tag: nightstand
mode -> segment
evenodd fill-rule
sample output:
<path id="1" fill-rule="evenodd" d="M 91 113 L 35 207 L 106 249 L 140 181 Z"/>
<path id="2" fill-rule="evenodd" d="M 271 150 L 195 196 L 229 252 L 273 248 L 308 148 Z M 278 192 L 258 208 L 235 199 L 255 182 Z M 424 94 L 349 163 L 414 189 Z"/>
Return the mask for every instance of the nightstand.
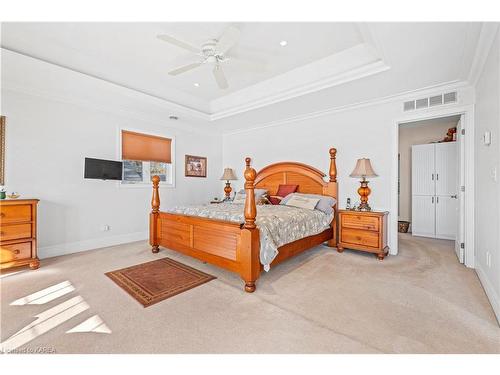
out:
<path id="1" fill-rule="evenodd" d="M 388 212 L 364 211 L 339 210 L 338 217 L 339 235 L 338 252 L 342 252 L 345 248 L 369 252 L 376 254 L 378 259 L 382 261 L 388 253 L 387 238 L 387 224 Z"/>

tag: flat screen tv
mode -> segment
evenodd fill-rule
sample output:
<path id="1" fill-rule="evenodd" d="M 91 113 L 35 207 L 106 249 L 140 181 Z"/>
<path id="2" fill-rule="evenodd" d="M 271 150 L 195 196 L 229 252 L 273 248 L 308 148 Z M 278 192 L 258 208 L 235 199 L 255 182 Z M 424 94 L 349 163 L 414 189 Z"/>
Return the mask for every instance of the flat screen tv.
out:
<path id="1" fill-rule="evenodd" d="M 92 179 L 111 180 L 122 180 L 122 162 L 118 161 L 105 160 L 99 159 L 89 158 L 85 158 L 85 163 L 84 178 Z"/>

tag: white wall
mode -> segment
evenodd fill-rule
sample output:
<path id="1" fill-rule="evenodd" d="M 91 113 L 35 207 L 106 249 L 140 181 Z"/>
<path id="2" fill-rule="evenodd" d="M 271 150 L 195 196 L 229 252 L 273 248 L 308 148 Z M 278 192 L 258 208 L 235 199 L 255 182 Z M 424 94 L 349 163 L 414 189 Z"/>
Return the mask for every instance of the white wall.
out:
<path id="1" fill-rule="evenodd" d="M 476 126 L 475 141 L 476 147 L 475 170 L 476 180 L 480 182 L 476 186 L 476 205 L 475 264 L 477 272 L 486 291 L 498 318 L 500 321 L 500 222 L 499 218 L 500 204 L 498 179 L 493 178 L 492 173 L 496 170 L 499 174 L 500 160 L 500 39 L 498 31 L 495 39 L 476 86 L 475 122 Z M 490 131 L 492 135 L 492 142 L 490 146 L 483 145 L 482 138 L 484 131 Z M 488 266 L 488 255 L 492 259 Z"/>
<path id="2" fill-rule="evenodd" d="M 457 120 L 450 119 L 444 122 L 439 119 L 399 125 L 399 134 L 400 175 L 399 220 L 411 221 L 412 212 L 411 208 L 411 145 L 425 144 L 442 140 L 446 135 L 448 129 L 457 126 Z"/>
<path id="3" fill-rule="evenodd" d="M 76 104 L 78 98 L 70 98 L 75 102 L 59 100 L 56 96 L 29 92 L 33 85 L 18 80 L 17 84 L 27 84 L 21 89 L 2 88 L 1 113 L 7 117 L 6 156 L 6 188 L 10 191 L 18 191 L 25 197 L 40 198 L 38 227 L 39 245 L 39 254 L 41 258 L 148 238 L 148 214 L 150 210 L 151 187 L 121 187 L 116 181 L 85 180 L 83 176 L 84 156 L 115 160 L 120 158 L 118 154 L 119 128 L 126 127 L 175 137 L 176 151 L 176 171 L 175 188 L 161 188 L 160 195 L 162 207 L 178 204 L 206 202 L 216 195 L 221 195 L 222 189 L 219 179 L 222 169 L 221 158 L 222 136 L 193 131 L 188 119 L 181 117 L 175 124 L 165 116 L 156 116 L 155 120 L 138 119 L 136 115 L 103 110 L 107 93 L 95 86 L 95 94 L 101 104 L 89 101 Z M 184 178 L 184 154 L 202 155 L 208 158 L 207 178 Z M 2 72 L 8 81 L 14 68 L 16 76 L 22 76 L 24 67 L 31 69 L 24 74 L 34 75 L 33 70 L 40 68 L 39 63 L 24 65 L 25 60 L 2 64 Z M 64 79 L 66 86 L 77 85 L 81 79 L 92 88 L 94 79 L 72 73 Z M 69 74 L 65 69 L 51 66 L 51 80 L 57 81 L 58 77 Z M 103 223 L 112 227 L 109 232 L 100 231 Z M 7 86 L 18 87 L 10 80 Z M 113 95 L 109 100 L 118 101 L 117 96 Z"/>
<path id="4" fill-rule="evenodd" d="M 244 167 L 244 159 L 247 155 L 253 159 L 253 165 L 257 170 L 271 163 L 288 160 L 302 162 L 311 165 L 327 173 L 329 166 L 329 147 L 337 147 L 337 159 L 340 208 L 345 207 L 347 197 L 351 197 L 352 202 L 359 201 L 356 191 L 359 186 L 358 179 L 348 177 L 355 165 L 358 158 L 366 157 L 371 159 L 373 168 L 380 177 L 370 179 L 371 193 L 369 202 L 373 209 L 390 210 L 391 178 L 395 177 L 391 171 L 392 153 L 396 152 L 388 141 L 394 138 L 395 127 L 390 119 L 395 117 L 398 107 L 394 104 L 383 104 L 306 120 L 223 136 L 223 164 L 237 169 L 241 177 L 241 171 Z M 234 184 L 241 187 L 244 181 L 241 179 Z"/>
<path id="5" fill-rule="evenodd" d="M 286 160 L 302 162 L 313 166 L 327 173 L 329 164 L 328 148 L 334 147 L 338 149 L 337 160 L 340 208 L 344 208 L 347 196 L 353 201 L 360 200 L 356 190 L 359 186 L 358 180 L 349 177 L 358 158 L 366 157 L 371 159 L 374 170 L 380 176 L 371 179 L 370 184 L 372 191 L 369 200 L 372 209 L 389 211 L 389 244 L 391 255 L 397 251 L 397 158 L 398 122 L 409 122 L 414 117 L 425 116 L 427 112 L 430 117 L 438 112 L 452 112 L 470 104 L 472 99 L 471 90 L 467 88 L 459 88 L 459 102 L 455 105 L 444 106 L 440 108 L 403 113 L 402 108 L 403 101 L 441 93 L 445 90 L 441 88 L 436 90 L 423 90 L 389 100 L 359 105 L 320 113 L 314 113 L 263 125 L 262 122 L 250 123 L 235 115 L 232 121 L 240 127 L 244 126 L 250 129 L 223 134 L 223 166 L 235 168 L 241 178 L 244 165 L 244 159 L 247 155 L 253 159 L 253 165 L 257 170 L 271 163 Z M 241 179 L 233 184 L 237 188 L 242 187 L 244 181 Z"/>

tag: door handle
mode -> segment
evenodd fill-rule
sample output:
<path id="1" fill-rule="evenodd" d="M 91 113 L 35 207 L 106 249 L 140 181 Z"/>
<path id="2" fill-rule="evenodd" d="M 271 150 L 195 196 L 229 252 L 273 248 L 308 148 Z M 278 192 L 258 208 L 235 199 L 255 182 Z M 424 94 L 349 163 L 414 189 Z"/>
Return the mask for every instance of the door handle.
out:
<path id="1" fill-rule="evenodd" d="M 436 197 L 436 203 L 439 203 L 439 197 Z"/>
<path id="2" fill-rule="evenodd" d="M 432 203 L 434 203 L 434 197 L 432 197 Z"/>
<path id="3" fill-rule="evenodd" d="M 457 199 L 457 195 L 451 195 L 451 198 L 456 199 Z"/>
<path id="4" fill-rule="evenodd" d="M 436 181 L 440 180 L 439 179 L 439 175 L 440 174 L 436 173 Z"/>
<path id="5" fill-rule="evenodd" d="M 431 177 L 432 181 L 434 181 L 434 174 L 432 174 Z"/>

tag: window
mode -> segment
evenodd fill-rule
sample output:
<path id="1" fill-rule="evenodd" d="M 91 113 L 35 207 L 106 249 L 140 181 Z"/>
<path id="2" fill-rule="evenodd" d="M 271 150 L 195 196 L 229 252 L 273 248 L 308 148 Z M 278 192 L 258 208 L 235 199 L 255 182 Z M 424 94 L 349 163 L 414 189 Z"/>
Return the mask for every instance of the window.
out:
<path id="1" fill-rule="evenodd" d="M 151 182 L 151 177 L 157 174 L 160 178 L 160 184 L 167 185 L 173 185 L 173 181 L 174 175 L 172 161 L 172 139 L 153 135 L 134 132 L 126 130 L 121 130 L 121 137 L 123 168 L 123 177 L 122 184 L 131 185 L 149 185 Z"/>

